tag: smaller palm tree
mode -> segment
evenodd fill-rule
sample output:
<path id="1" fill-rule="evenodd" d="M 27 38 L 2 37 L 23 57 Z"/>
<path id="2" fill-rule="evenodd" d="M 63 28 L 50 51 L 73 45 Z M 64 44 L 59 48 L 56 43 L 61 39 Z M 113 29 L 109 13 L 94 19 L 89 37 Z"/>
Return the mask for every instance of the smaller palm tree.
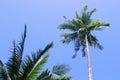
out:
<path id="1" fill-rule="evenodd" d="M 18 45 L 17 45 L 15 41 L 13 41 L 13 48 L 11 52 L 12 52 L 12 55 L 8 60 L 6 64 L 2 64 L 4 63 L 0 60 L 0 80 L 70 80 L 70 77 L 67 77 L 63 75 L 67 74 L 65 73 L 69 71 L 68 65 L 57 65 L 53 67 L 53 72 L 51 72 L 51 71 L 47 69 L 42 71 L 42 69 L 43 65 L 47 62 L 49 55 L 48 53 L 47 55 L 48 50 L 53 46 L 53 42 L 52 42 L 46 46 L 43 50 L 40 49 L 36 52 L 32 53 L 32 54 L 30 57 L 29 55 L 24 59 L 26 60 L 21 59 L 23 58 L 24 45 L 26 37 L 26 26 L 25 24 L 24 35 L 23 33 L 22 38 Z M 53 73 L 59 75 L 60 77 L 55 77 L 54 77 Z M 63 76 L 65 77 L 62 77 L 62 79 L 61 76 Z"/>
<path id="2" fill-rule="evenodd" d="M 46 62 L 48 60 L 49 54 L 46 54 L 49 49 L 53 46 L 53 42 L 52 42 L 46 46 L 43 50 L 40 49 L 36 52 L 32 53 L 32 55 L 31 56 L 27 56 L 25 60 L 22 59 L 24 49 L 24 45 L 26 37 L 26 26 L 25 24 L 24 35 L 23 33 L 22 38 L 18 45 L 17 45 L 15 41 L 13 41 L 13 47 L 12 52 L 11 50 L 12 55 L 8 60 L 6 63 L 7 64 L 3 64 L 1 60 L 0 61 L 0 80 L 51 80 L 49 79 L 53 76 L 51 74 L 47 74 L 50 72 L 45 71 L 42 73 L 39 72 L 41 71 L 43 66 Z M 47 77 L 47 79 L 42 79 L 43 77 Z M 44 76 L 41 75 L 45 74 L 44 75 Z"/>

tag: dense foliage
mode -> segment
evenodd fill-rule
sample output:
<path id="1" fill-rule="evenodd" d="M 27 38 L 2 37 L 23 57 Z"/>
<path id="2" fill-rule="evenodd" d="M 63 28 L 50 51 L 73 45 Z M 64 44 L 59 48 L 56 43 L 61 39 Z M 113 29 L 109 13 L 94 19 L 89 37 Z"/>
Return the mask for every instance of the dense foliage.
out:
<path id="1" fill-rule="evenodd" d="M 68 67 L 65 65 L 64 64 L 59 66 L 59 65 L 54 66 L 53 69 L 54 72 L 52 73 L 50 70 L 46 69 L 47 70 L 42 70 L 43 66 L 47 61 L 49 56 L 49 54 L 47 54 L 47 53 L 53 45 L 53 42 L 52 42 L 46 46 L 45 47 L 43 50 L 39 49 L 38 51 L 33 53 L 29 56 L 29 55 L 23 60 L 24 44 L 25 44 L 26 34 L 26 26 L 25 24 L 24 34 L 22 36 L 21 41 L 20 39 L 19 44 L 16 44 L 16 42 L 14 39 L 13 43 L 13 47 L 11 51 L 12 55 L 11 56 L 5 64 L 0 60 L 0 80 L 61 80 L 60 77 L 61 79 L 61 75 L 63 75 L 68 71 Z M 65 77 L 62 77 L 62 79 L 66 80 L 70 80 L 71 79 L 67 77 L 63 76 Z M 54 77 L 53 73 L 57 74 L 60 74 L 58 78 Z M 61 67 L 64 69 L 59 69 L 59 67 Z"/>

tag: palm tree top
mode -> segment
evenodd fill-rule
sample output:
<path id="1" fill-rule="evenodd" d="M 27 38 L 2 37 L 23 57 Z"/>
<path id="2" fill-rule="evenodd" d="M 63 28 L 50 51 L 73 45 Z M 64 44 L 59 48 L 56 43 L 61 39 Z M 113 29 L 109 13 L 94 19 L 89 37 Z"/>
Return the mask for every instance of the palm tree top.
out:
<path id="1" fill-rule="evenodd" d="M 24 34 L 23 34 L 21 39 L 19 43 L 20 44 L 16 44 L 15 39 L 13 42 L 13 47 L 11 52 L 12 54 L 11 56 L 6 63 L 7 64 L 3 64 L 1 60 L 0 61 L 0 80 L 40 80 L 39 77 L 41 76 L 40 71 L 45 63 L 47 62 L 49 55 L 48 53 L 47 55 L 48 49 L 49 51 L 52 46 L 53 46 L 53 42 L 52 42 L 46 46 L 45 47 L 42 51 L 40 48 L 37 52 L 32 53 L 32 55 L 30 56 L 28 55 L 24 60 L 22 59 L 23 55 L 24 47 L 26 36 L 26 26 L 25 24 Z M 52 75 L 48 75 L 49 77 Z"/>
<path id="2" fill-rule="evenodd" d="M 63 43 L 67 43 L 67 44 L 73 41 L 74 45 L 74 49 L 76 53 L 80 48 L 80 46 L 83 54 L 84 57 L 85 55 L 85 35 L 89 36 L 87 37 L 88 39 L 89 45 L 92 46 L 97 47 L 102 50 L 103 48 L 99 43 L 97 38 L 91 33 L 92 31 L 101 30 L 104 28 L 109 27 L 110 25 L 109 23 L 101 22 L 99 21 L 101 20 L 95 19 L 91 19 L 92 15 L 96 10 L 96 8 L 92 9 L 93 10 L 88 11 L 88 7 L 89 6 L 85 5 L 80 15 L 79 15 L 77 11 L 76 10 L 76 15 L 75 13 L 76 17 L 74 19 L 68 20 L 66 16 L 64 16 L 64 17 L 66 21 L 64 23 L 60 24 L 58 28 L 61 30 L 69 30 L 72 32 L 66 32 L 61 35 L 61 37 L 63 37 L 62 41 Z"/>

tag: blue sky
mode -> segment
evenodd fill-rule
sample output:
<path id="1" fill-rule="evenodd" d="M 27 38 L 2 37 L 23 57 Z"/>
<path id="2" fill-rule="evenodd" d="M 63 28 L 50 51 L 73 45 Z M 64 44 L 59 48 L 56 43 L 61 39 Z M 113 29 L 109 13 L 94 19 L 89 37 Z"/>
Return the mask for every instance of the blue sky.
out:
<path id="1" fill-rule="evenodd" d="M 63 16 L 67 16 L 70 19 L 75 17 L 75 11 L 76 11 L 80 12 L 84 5 L 87 4 L 89 8 L 89 9 L 96 8 L 97 8 L 97 10 L 93 15 L 92 19 L 99 19 L 104 22 L 108 22 L 111 23 L 111 27 L 100 32 L 94 32 L 94 33 L 98 38 L 100 42 L 104 47 L 103 51 L 97 50 L 99 49 L 90 48 L 91 57 L 93 70 L 93 75 L 95 80 L 118 80 L 120 79 L 119 74 L 120 76 L 120 57 L 119 59 L 120 53 L 119 49 L 120 47 L 120 38 L 119 33 L 120 35 L 120 31 L 119 22 L 120 24 L 119 17 L 120 12 L 119 5 L 120 1 L 118 0 L 66 0 L 41 0 L 43 1 L 37 0 L 0 0 L 0 35 L 1 39 L 0 44 L 0 59 L 4 61 L 5 63 L 11 54 L 9 51 L 10 50 L 12 46 L 12 42 L 14 39 L 18 41 L 20 38 L 20 36 L 24 29 L 24 25 L 27 24 L 27 37 L 25 45 L 25 55 L 29 54 L 34 51 L 38 50 L 38 48 L 45 48 L 43 47 L 49 43 L 49 42 L 54 41 L 54 47 L 49 51 L 50 55 L 49 61 L 45 66 L 51 69 L 54 64 L 63 64 L 61 63 L 69 64 L 72 69 L 71 70 L 68 74 L 69 75 L 73 76 L 73 80 L 88 80 L 87 63 L 86 57 L 81 57 L 81 53 L 79 50 L 78 55 L 75 60 L 71 58 L 74 52 L 73 46 L 72 42 L 70 45 L 63 45 L 60 41 L 61 39 L 59 35 L 63 32 L 57 29 L 58 25 L 64 22 Z"/>

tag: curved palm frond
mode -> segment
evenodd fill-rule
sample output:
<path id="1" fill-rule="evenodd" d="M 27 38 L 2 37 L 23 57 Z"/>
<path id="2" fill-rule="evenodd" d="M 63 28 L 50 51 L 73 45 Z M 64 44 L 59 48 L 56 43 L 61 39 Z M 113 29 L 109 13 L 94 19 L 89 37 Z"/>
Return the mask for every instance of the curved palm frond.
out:
<path id="1" fill-rule="evenodd" d="M 69 66 L 64 64 L 59 64 L 61 65 L 55 65 L 53 68 L 52 72 L 57 75 L 60 76 L 62 76 L 66 74 L 70 69 L 70 67 Z"/>
<path id="2" fill-rule="evenodd" d="M 67 29 L 73 31 L 77 31 L 80 27 L 84 26 L 83 25 L 79 23 L 83 23 L 82 20 L 78 19 L 77 20 L 73 19 L 72 20 L 68 20 L 68 21 L 58 26 L 60 27 L 57 28 L 62 29 Z M 77 16 L 77 13 L 76 14 Z"/>
<path id="3" fill-rule="evenodd" d="M 27 80 L 31 79 L 29 80 L 33 79 L 34 80 L 43 66 L 44 64 L 44 62 L 45 64 L 47 60 L 49 55 L 44 56 L 47 51 L 53 46 L 53 42 L 51 42 L 51 43 L 47 45 L 44 49 L 45 50 L 38 50 L 37 53 L 33 53 L 32 55 L 32 59 L 29 55 L 27 58 L 22 64 L 20 74 L 22 75 L 19 77 L 23 78 L 20 80 Z M 42 57 L 43 56 L 45 57 Z"/>
<path id="4" fill-rule="evenodd" d="M 95 20 L 91 22 L 87 25 L 87 29 L 91 31 L 94 30 L 100 30 L 104 28 L 105 27 L 109 27 L 111 25 L 108 23 L 102 23 L 98 20 Z"/>
<path id="5" fill-rule="evenodd" d="M 61 40 L 63 44 L 64 43 L 69 43 L 74 40 L 76 40 L 74 39 L 78 36 L 77 32 L 73 32 L 75 33 L 64 33 L 60 36 L 64 38 Z"/>
<path id="6" fill-rule="evenodd" d="M 47 55 L 41 59 L 38 60 L 35 64 L 32 62 L 34 66 L 32 67 L 31 65 L 32 68 L 29 73 L 26 79 L 27 80 L 35 80 L 37 77 L 39 72 L 42 68 L 44 64 L 45 64 L 48 59 L 49 55 Z"/>
<path id="7" fill-rule="evenodd" d="M 95 36 L 91 35 L 88 36 L 89 45 L 92 46 L 99 48 L 101 51 L 103 48 L 103 46 L 99 44 L 101 43 L 98 42 L 98 40 Z"/>
<path id="8" fill-rule="evenodd" d="M 17 79 L 19 75 L 19 73 L 20 65 L 22 61 L 22 57 L 24 48 L 24 44 L 26 36 L 26 26 L 25 24 L 24 34 L 22 35 L 22 39 L 19 44 L 20 45 L 16 45 L 16 43 L 14 40 L 13 45 L 13 51 L 10 52 L 12 52 L 12 56 L 11 56 L 6 64 L 6 65 L 8 72 L 9 75 L 12 80 L 17 80 Z"/>
<path id="9" fill-rule="evenodd" d="M 36 80 L 52 80 L 52 73 L 47 69 L 48 70 L 43 71 L 37 78 Z"/>

